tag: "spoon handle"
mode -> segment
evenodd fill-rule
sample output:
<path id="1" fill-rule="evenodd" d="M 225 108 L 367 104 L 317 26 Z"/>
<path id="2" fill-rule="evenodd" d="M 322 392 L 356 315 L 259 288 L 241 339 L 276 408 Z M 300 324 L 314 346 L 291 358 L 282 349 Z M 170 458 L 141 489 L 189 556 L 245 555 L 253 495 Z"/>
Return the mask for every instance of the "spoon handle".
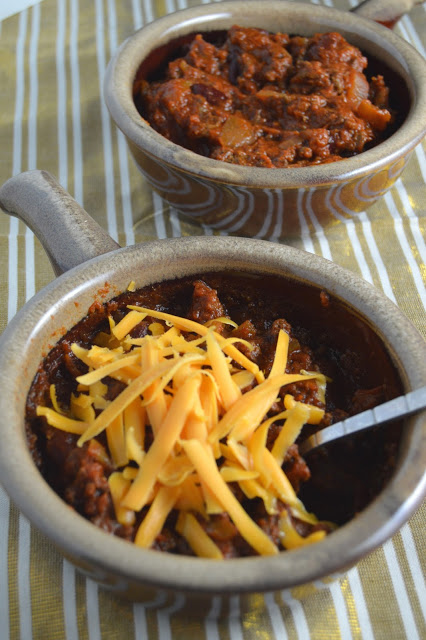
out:
<path id="1" fill-rule="evenodd" d="M 339 439 L 370 428 L 388 421 L 394 420 L 411 414 L 426 407 L 426 387 L 422 387 L 418 389 L 393 399 L 374 408 L 355 415 L 325 428 L 309 437 L 299 445 L 299 451 L 303 455 L 318 447 Z"/>

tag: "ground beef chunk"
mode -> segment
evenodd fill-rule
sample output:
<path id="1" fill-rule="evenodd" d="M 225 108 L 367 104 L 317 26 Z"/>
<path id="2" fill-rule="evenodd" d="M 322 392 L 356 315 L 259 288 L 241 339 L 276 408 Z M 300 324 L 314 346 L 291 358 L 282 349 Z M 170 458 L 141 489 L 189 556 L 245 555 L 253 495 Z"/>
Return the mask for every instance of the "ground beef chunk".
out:
<path id="1" fill-rule="evenodd" d="M 202 281 L 199 280 L 194 283 L 194 291 L 191 305 L 188 316 L 191 319 L 204 324 L 210 320 L 220 317 L 224 315 L 224 309 L 218 297 L 217 292 Z"/>

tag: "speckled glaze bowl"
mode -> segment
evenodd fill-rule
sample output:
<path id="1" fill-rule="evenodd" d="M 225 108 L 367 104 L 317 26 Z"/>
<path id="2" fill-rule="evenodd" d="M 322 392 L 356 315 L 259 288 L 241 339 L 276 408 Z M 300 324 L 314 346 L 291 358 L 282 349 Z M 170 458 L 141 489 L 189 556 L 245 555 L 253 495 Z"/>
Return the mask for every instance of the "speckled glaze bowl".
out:
<path id="1" fill-rule="evenodd" d="M 0 339 L 0 482 L 19 508 L 37 528 L 53 542 L 69 560 L 89 576 L 123 596 L 136 600 L 151 601 L 161 594 L 184 594 L 193 612 L 204 606 L 217 593 L 226 597 L 239 594 L 248 607 L 257 606 L 256 594 L 292 588 L 326 578 L 351 566 L 395 533 L 411 515 L 426 495 L 426 410 L 406 420 L 396 468 L 391 479 L 379 496 L 353 520 L 319 543 L 300 550 L 285 552 L 273 557 L 256 557 L 228 560 L 221 562 L 145 550 L 102 531 L 71 510 L 46 483 L 34 464 L 27 445 L 24 429 L 24 414 L 26 397 L 39 363 L 56 341 L 85 315 L 94 300 L 103 300 L 125 290 L 132 279 L 138 287 L 166 279 L 213 270 L 237 270 L 248 273 L 281 275 L 297 282 L 309 283 L 339 299 L 374 330 L 388 352 L 406 392 L 426 384 L 426 344 L 407 318 L 382 294 L 355 275 L 320 257 L 289 247 L 249 238 L 219 237 L 200 237 L 162 240 L 120 249 L 48 174 L 35 170 L 12 178 L 0 188 L 0 206 L 7 212 L 18 217 L 34 230 L 46 249 L 57 274 L 64 272 L 27 303 L 7 327 Z"/>
<path id="2" fill-rule="evenodd" d="M 349 217 L 367 208 L 387 191 L 401 174 L 413 149 L 426 134 L 426 62 L 413 48 L 387 28 L 353 13 L 300 2 L 241 0 L 232 0 L 194 7 L 168 15 L 147 25 L 125 41 L 109 64 L 106 74 L 104 96 L 112 118 L 124 134 L 138 167 L 158 193 L 181 213 L 213 228 L 264 239 L 276 239 L 299 235 L 304 226 L 326 224 L 334 219 Z M 385 64 L 398 79 L 394 85 L 397 95 L 406 97 L 406 117 L 401 127 L 388 139 L 377 146 L 354 157 L 329 164 L 287 169 L 270 169 L 238 166 L 201 156 L 167 140 L 153 129 L 140 115 L 135 106 L 132 93 L 133 84 L 141 64 L 157 49 L 155 65 L 166 55 L 173 40 L 189 33 L 226 29 L 235 24 L 260 27 L 268 30 L 304 35 L 335 30 L 361 49 L 365 55 Z"/>

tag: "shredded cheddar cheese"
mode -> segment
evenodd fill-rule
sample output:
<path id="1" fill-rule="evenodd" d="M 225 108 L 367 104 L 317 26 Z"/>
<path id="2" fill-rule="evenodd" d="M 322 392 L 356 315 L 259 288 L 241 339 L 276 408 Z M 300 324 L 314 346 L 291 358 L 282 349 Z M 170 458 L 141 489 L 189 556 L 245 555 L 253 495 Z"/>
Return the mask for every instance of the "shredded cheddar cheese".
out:
<path id="1" fill-rule="evenodd" d="M 276 415 L 269 414 L 282 388 L 296 382 L 317 380 L 319 399 L 325 398 L 326 377 L 316 372 L 286 373 L 290 337 L 282 329 L 278 336 L 273 364 L 267 379 L 257 365 L 238 349 L 238 343 L 250 344 L 239 338 L 224 338 L 216 329 L 221 324 L 237 327 L 231 319 L 221 318 L 202 324 L 166 313 L 130 305 L 128 313 L 117 323 L 109 319 L 110 333 L 102 333 L 90 349 L 72 344 L 73 354 L 88 366 L 88 372 L 77 378 L 77 392 L 71 396 L 69 409 L 60 406 L 53 384 L 50 390 L 51 407 L 38 406 L 37 414 L 44 417 L 51 426 L 79 435 L 79 447 L 105 432 L 110 456 L 115 470 L 109 477 L 109 486 L 117 520 L 121 525 L 132 525 L 139 521 L 134 543 L 147 548 L 152 545 L 172 510 L 178 511 L 176 530 L 185 539 L 196 555 L 214 559 L 224 557 L 220 549 L 201 524 L 214 514 L 227 513 L 239 533 L 258 554 L 270 555 L 278 553 L 278 548 L 263 529 L 249 516 L 236 497 L 230 485 L 237 485 L 248 499 L 261 498 L 269 515 L 281 514 L 279 522 L 282 547 L 290 549 L 320 540 L 325 534 L 321 530 L 304 538 L 295 530 L 291 515 L 314 525 L 318 520 L 303 507 L 282 467 L 287 451 L 297 438 L 305 423 L 318 424 L 325 413 L 321 408 L 296 401 L 290 393 L 284 396 L 284 411 Z M 108 398 L 107 377 L 121 381 L 125 388 L 113 399 Z M 143 338 L 132 338 L 129 333 L 146 317 L 152 319 Z M 269 428 L 278 421 L 284 423 L 270 450 L 267 446 Z M 152 443 L 145 449 L 145 438 L 148 426 L 153 434 Z M 286 506 L 278 510 L 279 500 Z"/>
<path id="2" fill-rule="evenodd" d="M 223 559 L 223 555 L 219 548 L 214 542 L 206 533 L 197 520 L 190 512 L 181 511 L 176 526 L 177 531 L 187 540 L 190 546 L 198 556 L 215 559 Z"/>

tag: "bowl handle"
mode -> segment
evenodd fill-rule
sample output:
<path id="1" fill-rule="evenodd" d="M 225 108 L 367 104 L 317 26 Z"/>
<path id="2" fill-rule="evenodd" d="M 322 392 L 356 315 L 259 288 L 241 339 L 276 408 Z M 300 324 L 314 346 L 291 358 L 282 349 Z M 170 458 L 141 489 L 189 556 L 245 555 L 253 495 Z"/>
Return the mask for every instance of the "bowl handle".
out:
<path id="1" fill-rule="evenodd" d="M 401 16 L 409 12 L 416 4 L 421 4 L 426 0 L 365 0 L 351 10 L 351 11 L 356 14 L 372 20 L 392 29 Z"/>
<path id="2" fill-rule="evenodd" d="M 32 230 L 40 241 L 50 260 L 56 276 L 92 258 L 117 249 L 119 246 L 107 233 L 59 184 L 53 176 L 45 171 L 35 170 L 22 173 L 11 178 L 0 187 L 0 207 L 8 214 L 19 218 Z"/>

